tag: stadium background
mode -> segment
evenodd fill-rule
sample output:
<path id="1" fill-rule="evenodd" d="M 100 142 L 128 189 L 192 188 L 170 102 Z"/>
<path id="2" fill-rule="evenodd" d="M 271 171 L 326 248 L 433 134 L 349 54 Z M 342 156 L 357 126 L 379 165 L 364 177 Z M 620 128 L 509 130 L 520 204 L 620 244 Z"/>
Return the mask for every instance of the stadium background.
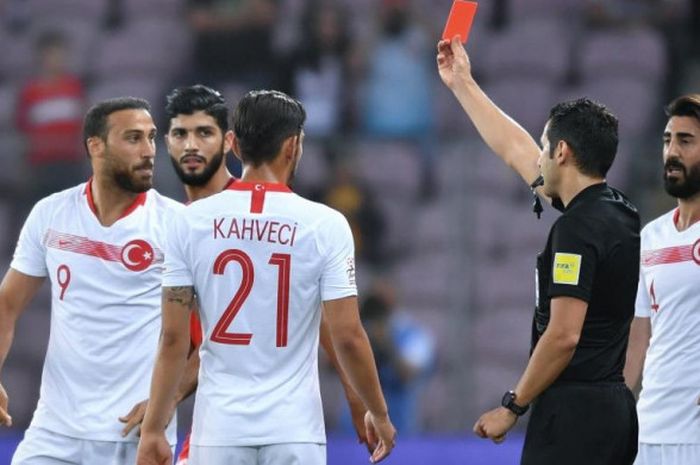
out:
<path id="1" fill-rule="evenodd" d="M 367 292 L 377 279 L 392 282 L 403 312 L 431 333 L 437 343 L 435 361 L 420 390 L 419 433 L 399 436 L 397 452 L 386 463 L 461 463 L 516 464 L 521 444 L 520 435 L 498 447 L 474 439 L 469 431 L 479 413 L 498 404 L 501 392 L 515 384 L 527 358 L 533 295 L 533 264 L 554 216 L 548 208 L 539 222 L 533 217 L 528 189 L 488 151 L 449 92 L 441 84 L 434 65 L 435 46 L 451 3 L 447 0 L 236 0 L 228 1 L 144 0 L 0 0 L 0 145 L 4 162 L 0 171 L 0 261 L 5 271 L 36 180 L 26 157 L 27 139 L 17 127 L 21 89 L 36 71 L 35 40 L 45 31 L 59 31 L 69 39 L 68 67 L 81 79 L 88 104 L 109 96 L 132 95 L 149 99 L 159 128 L 163 128 L 164 95 L 174 86 L 202 82 L 223 90 L 232 108 L 241 93 L 251 88 L 279 87 L 303 99 L 309 113 L 305 151 L 295 188 L 300 193 L 335 205 L 347 214 L 357 235 L 359 260 L 357 271 L 361 292 Z M 608 179 L 639 205 L 644 223 L 674 205 L 661 189 L 661 135 L 665 121 L 662 106 L 674 96 L 700 89 L 700 5 L 692 0 L 482 0 L 468 46 L 475 75 L 493 100 L 539 138 L 549 107 L 559 100 L 586 95 L 607 104 L 620 118 L 620 152 Z M 7 463 L 35 407 L 49 325 L 49 294 L 46 286 L 18 323 L 15 342 L 2 374 L 15 426 L 0 433 L 0 463 Z M 342 394 L 334 373 L 323 362 L 321 373 L 330 442 L 329 464 L 357 463 L 367 457 L 341 429 Z M 206 52 L 206 20 L 192 12 L 210 12 L 228 3 L 225 13 L 232 18 L 249 14 L 255 28 L 223 46 L 226 61 Z M 161 192 L 182 200 L 183 195 L 159 136 L 156 185 Z M 191 403 L 180 410 L 181 425 L 188 426 Z"/>

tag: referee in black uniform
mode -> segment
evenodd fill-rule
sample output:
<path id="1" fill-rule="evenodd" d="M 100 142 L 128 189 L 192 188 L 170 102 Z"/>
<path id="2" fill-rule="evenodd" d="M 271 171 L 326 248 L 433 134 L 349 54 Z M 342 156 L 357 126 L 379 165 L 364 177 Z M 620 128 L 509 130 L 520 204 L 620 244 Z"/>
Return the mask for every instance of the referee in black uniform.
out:
<path id="1" fill-rule="evenodd" d="M 532 406 L 521 465 L 632 465 L 637 451 L 637 421 L 634 397 L 625 385 L 622 373 L 638 282 L 640 221 L 637 211 L 622 194 L 605 183 L 605 175 L 612 164 L 617 150 L 617 120 L 605 107 L 585 99 L 558 104 L 550 112 L 541 140 L 541 150 L 527 132 L 492 103 L 472 78 L 469 60 L 459 40 L 439 42 L 437 61 L 441 78 L 453 92 L 490 148 L 544 197 L 563 213 L 552 227 L 544 250 L 537 258 L 536 306 L 532 329 L 532 349 L 529 362 L 518 384 L 503 395 L 501 406 L 482 415 L 473 427 L 477 435 L 501 442 L 520 416 Z"/>

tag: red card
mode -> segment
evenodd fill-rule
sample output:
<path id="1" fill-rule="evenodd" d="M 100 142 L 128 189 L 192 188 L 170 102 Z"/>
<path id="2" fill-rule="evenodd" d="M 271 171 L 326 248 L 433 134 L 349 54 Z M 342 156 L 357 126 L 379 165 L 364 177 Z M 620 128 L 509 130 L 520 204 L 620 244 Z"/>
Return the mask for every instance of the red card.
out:
<path id="1" fill-rule="evenodd" d="M 478 2 L 459 0 L 454 0 L 445 27 L 442 37 L 443 40 L 450 40 L 455 36 L 459 35 L 463 43 L 467 42 L 468 37 L 477 8 Z"/>

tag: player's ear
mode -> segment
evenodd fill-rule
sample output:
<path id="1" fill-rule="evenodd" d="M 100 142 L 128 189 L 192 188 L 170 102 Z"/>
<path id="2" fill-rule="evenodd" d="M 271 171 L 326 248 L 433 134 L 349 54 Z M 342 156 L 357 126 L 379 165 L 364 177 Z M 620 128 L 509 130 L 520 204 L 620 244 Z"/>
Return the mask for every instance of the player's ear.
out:
<path id="1" fill-rule="evenodd" d="M 234 135 L 233 131 L 229 130 L 224 133 L 223 140 L 223 153 L 226 154 L 230 151 L 231 151 L 233 147 Z"/>
<path id="2" fill-rule="evenodd" d="M 299 135 L 292 135 L 285 139 L 282 146 L 282 152 L 287 162 L 293 162 L 296 160 L 297 154 L 299 150 Z"/>
<path id="3" fill-rule="evenodd" d="M 169 135 L 170 134 L 166 133 L 163 135 L 164 141 L 168 150 L 169 153 L 170 151 L 170 146 Z"/>
<path id="4" fill-rule="evenodd" d="M 237 138 L 233 132 L 229 131 L 228 130 L 227 135 L 230 133 L 231 143 L 230 148 L 236 157 L 237 158 L 242 162 L 242 157 L 240 154 L 240 146 L 238 138 Z M 226 140 L 226 136 L 225 139 L 223 140 Z"/>
<path id="5" fill-rule="evenodd" d="M 91 159 L 96 156 L 100 156 L 104 150 L 105 142 L 101 137 L 97 136 L 91 136 L 86 141 L 86 147 L 89 155 Z"/>

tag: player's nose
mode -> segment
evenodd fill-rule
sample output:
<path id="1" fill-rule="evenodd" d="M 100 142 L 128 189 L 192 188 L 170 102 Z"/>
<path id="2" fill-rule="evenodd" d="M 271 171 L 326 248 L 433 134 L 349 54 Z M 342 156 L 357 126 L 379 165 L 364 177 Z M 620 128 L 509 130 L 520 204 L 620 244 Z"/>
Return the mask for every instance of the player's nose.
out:
<path id="1" fill-rule="evenodd" d="M 185 150 L 188 151 L 197 151 L 198 149 L 196 141 L 196 139 L 193 132 L 188 132 L 186 137 L 185 140 Z"/>

